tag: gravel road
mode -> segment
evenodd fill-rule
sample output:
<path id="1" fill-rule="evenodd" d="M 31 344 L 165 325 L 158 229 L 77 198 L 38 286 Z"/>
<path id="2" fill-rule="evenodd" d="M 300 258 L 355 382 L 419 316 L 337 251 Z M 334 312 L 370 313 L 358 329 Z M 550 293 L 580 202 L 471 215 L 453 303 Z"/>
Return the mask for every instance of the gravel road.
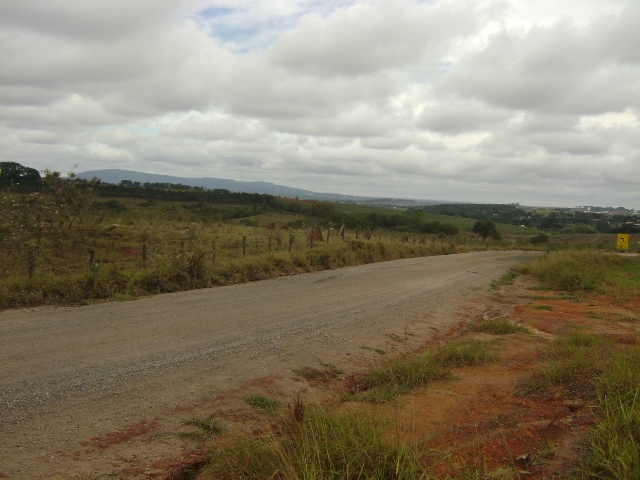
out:
<path id="1" fill-rule="evenodd" d="M 159 460 L 173 456 L 189 446 L 175 434 L 187 410 L 260 378 L 277 375 L 281 380 L 281 391 L 293 394 L 305 386 L 292 370 L 329 364 L 352 371 L 374 358 L 373 349 L 395 350 L 421 344 L 435 332 L 443 332 L 460 320 L 462 309 L 480 308 L 486 298 L 489 284 L 514 264 L 530 259 L 535 253 L 513 252 L 485 252 L 394 261 L 233 286 L 162 295 L 121 303 L 112 302 L 80 307 L 47 307 L 0 312 L 0 478 L 113 478 L 114 472 L 124 478 L 152 476 Z M 406 338 L 409 343 L 400 345 L 397 338 Z"/>

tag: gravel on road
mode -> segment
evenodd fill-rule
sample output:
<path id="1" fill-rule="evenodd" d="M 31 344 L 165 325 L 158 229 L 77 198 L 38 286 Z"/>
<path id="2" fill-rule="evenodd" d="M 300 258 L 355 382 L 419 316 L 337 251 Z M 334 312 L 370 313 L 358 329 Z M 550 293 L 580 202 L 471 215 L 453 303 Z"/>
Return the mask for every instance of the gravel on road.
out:
<path id="1" fill-rule="evenodd" d="M 389 351 L 411 348 L 460 321 L 460 311 L 486 299 L 489 285 L 512 265 L 531 259 L 536 253 L 501 251 L 408 259 L 292 276 L 246 284 L 154 296 L 128 302 L 109 302 L 80 307 L 42 307 L 0 312 L 0 478 L 68 478 L 130 472 L 132 478 L 151 475 L 154 463 L 189 447 L 176 434 L 185 411 L 207 398 L 213 398 L 261 377 L 277 375 L 292 395 L 304 387 L 292 371 L 303 366 L 330 365 L 353 372 L 374 359 L 374 349 Z M 405 338 L 403 345 L 392 339 Z"/>

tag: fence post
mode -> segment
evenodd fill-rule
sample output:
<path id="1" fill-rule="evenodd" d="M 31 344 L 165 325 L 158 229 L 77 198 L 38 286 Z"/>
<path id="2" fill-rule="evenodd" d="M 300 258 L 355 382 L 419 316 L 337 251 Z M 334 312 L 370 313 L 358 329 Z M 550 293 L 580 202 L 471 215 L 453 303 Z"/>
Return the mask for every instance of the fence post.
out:
<path id="1" fill-rule="evenodd" d="M 272 237 L 270 233 L 268 240 L 268 249 L 270 255 L 272 252 Z"/>
<path id="2" fill-rule="evenodd" d="M 329 243 L 330 233 L 331 227 L 328 227 L 327 234 L 327 244 Z"/>
<path id="3" fill-rule="evenodd" d="M 146 269 L 147 264 L 148 250 L 148 246 L 145 242 L 143 245 L 142 252 L 143 268 Z"/>
<path id="4" fill-rule="evenodd" d="M 310 235 L 310 248 L 313 248 L 314 241 L 313 236 L 314 238 L 314 230 L 315 229 L 311 228 Z"/>
<path id="5" fill-rule="evenodd" d="M 247 244 L 246 240 L 246 236 L 243 236 L 243 245 L 242 243 L 243 257 L 247 256 L 246 255 L 246 246 Z"/>
<path id="6" fill-rule="evenodd" d="M 289 238 L 288 251 L 291 252 L 293 243 L 294 241 L 294 237 L 292 233 L 290 233 Z"/>

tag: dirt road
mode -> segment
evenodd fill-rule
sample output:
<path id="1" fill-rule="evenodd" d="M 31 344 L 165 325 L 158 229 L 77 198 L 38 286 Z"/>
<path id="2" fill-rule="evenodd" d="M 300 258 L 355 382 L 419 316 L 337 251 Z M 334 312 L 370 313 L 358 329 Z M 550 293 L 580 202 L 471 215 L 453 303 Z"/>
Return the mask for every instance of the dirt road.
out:
<path id="1" fill-rule="evenodd" d="M 163 461 L 192 446 L 176 435 L 181 420 L 204 404 L 212 405 L 230 390 L 259 384 L 256 378 L 278 378 L 280 392 L 288 396 L 304 391 L 304 382 L 292 371 L 302 366 L 315 367 L 328 364 L 354 371 L 375 357 L 374 349 L 391 350 L 410 347 L 458 322 L 461 308 L 480 308 L 490 283 L 514 264 L 529 259 L 536 254 L 513 251 L 476 253 L 395 261 L 240 285 L 157 296 L 131 302 L 98 304 L 84 307 L 30 309 L 0 312 L 0 478 L 71 478 L 90 475 L 94 478 L 134 477 L 149 478 L 161 471 Z M 402 337 L 406 342 L 393 341 Z"/>

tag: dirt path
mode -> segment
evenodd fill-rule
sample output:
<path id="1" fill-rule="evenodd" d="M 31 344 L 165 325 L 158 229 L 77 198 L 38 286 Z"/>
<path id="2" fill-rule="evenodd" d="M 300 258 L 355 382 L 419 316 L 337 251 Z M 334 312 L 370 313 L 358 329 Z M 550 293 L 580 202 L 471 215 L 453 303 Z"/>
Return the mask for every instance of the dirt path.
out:
<path id="1" fill-rule="evenodd" d="M 404 349 L 419 345 L 436 332 L 445 331 L 459 320 L 460 309 L 485 300 L 488 285 L 513 264 L 529 259 L 535 254 L 519 252 L 480 252 L 469 254 L 402 260 L 235 286 L 156 296 L 133 302 L 101 304 L 77 308 L 41 308 L 0 312 L 0 478 L 71 478 L 86 475 L 108 478 L 116 471 L 123 478 L 160 478 L 170 459 L 193 446 L 176 435 L 183 418 L 204 405 L 213 405 L 233 389 L 246 388 L 278 378 L 278 387 L 283 394 L 294 395 L 305 387 L 291 370 L 304 366 L 330 365 L 353 370 L 364 364 L 375 348 L 399 348 L 392 338 L 405 337 Z"/>

